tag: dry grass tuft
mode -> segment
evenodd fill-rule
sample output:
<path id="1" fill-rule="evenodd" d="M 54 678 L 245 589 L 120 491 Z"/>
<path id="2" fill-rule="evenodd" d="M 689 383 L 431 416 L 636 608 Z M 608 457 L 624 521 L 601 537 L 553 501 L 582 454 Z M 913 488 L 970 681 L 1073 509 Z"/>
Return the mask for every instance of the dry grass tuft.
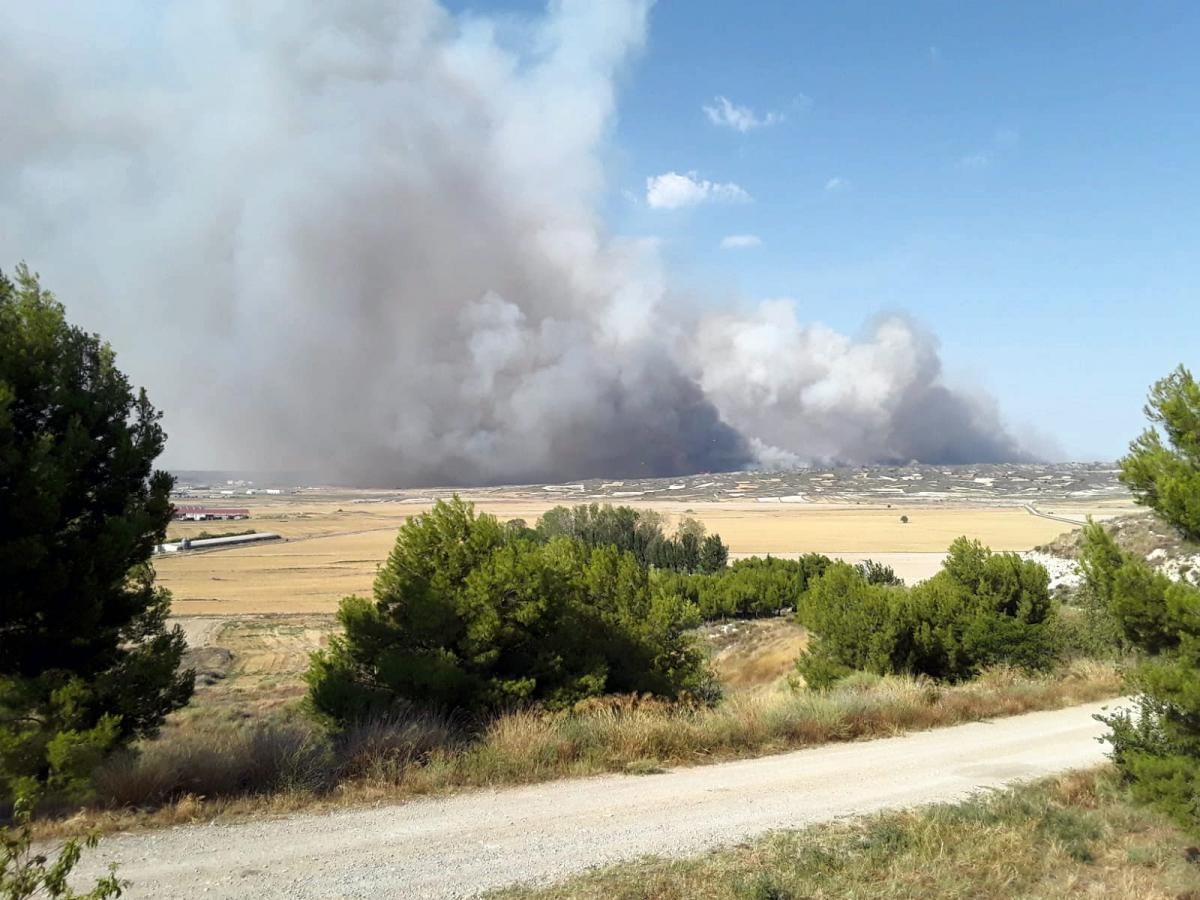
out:
<path id="1" fill-rule="evenodd" d="M 705 626 L 700 631 L 701 636 L 712 648 L 711 660 L 713 667 L 723 685 L 734 690 L 753 690 L 770 689 L 783 683 L 793 670 L 795 659 L 807 647 L 808 637 L 805 629 L 788 616 L 758 620 L 740 620 Z"/>
<path id="2" fill-rule="evenodd" d="M 401 783 L 407 771 L 426 762 L 434 753 L 454 746 L 459 739 L 459 732 L 449 718 L 433 714 L 413 712 L 378 718 L 349 726 L 339 734 L 336 742 L 339 776 L 343 779 L 364 779 Z"/>
<path id="3" fill-rule="evenodd" d="M 321 792 L 331 787 L 336 777 L 329 745 L 316 730 L 305 726 L 257 724 L 245 727 L 223 727 L 216 731 L 182 730 L 169 739 L 149 743 L 139 752 L 122 754 L 107 761 L 95 774 L 96 793 L 109 806 L 165 806 L 183 801 L 196 802 L 203 798 L 295 792 Z"/>

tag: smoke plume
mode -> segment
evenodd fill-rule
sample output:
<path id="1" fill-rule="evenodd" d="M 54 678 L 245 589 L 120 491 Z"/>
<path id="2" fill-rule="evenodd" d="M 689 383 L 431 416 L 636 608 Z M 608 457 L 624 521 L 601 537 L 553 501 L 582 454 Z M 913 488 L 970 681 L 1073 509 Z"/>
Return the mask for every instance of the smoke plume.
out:
<path id="1" fill-rule="evenodd" d="M 593 476 L 658 475 L 810 461 L 986 461 L 1019 456 L 989 403 L 945 387 L 934 339 L 903 319 L 882 320 L 864 343 L 798 321 L 787 303 L 768 303 L 749 315 L 692 316 L 667 304 L 666 280 L 654 245 L 608 235 L 597 211 L 606 188 L 600 155 L 614 119 L 616 85 L 645 41 L 649 0 L 558 0 L 537 20 L 451 15 L 432 0 L 177 0 L 162 4 L 12 4 L 0 14 L 0 259 L 28 259 L 65 301 L 73 318 L 111 339 L 130 373 L 166 412 L 172 460 L 198 465 L 307 470 L 370 485 L 544 481 Z"/>

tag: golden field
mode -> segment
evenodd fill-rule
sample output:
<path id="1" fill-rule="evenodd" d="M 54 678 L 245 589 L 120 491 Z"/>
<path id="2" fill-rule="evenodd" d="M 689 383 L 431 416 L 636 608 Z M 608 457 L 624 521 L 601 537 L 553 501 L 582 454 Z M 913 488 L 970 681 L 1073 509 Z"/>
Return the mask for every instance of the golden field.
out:
<path id="1" fill-rule="evenodd" d="M 252 529 L 281 533 L 284 541 L 225 550 L 161 556 L 155 561 L 160 583 L 173 592 L 175 615 L 232 615 L 262 613 L 333 613 L 340 598 L 351 593 L 369 594 L 377 566 L 385 559 L 404 520 L 429 508 L 428 501 L 355 503 L 344 498 L 288 497 L 238 501 L 251 509 L 251 520 L 234 522 L 172 523 L 170 537 Z M 964 534 L 999 550 L 1023 550 L 1048 541 L 1071 527 L 1063 523 L 1035 516 L 1019 507 L 985 506 L 887 506 L 758 503 L 751 501 L 634 503 L 629 504 L 664 512 L 670 525 L 684 515 L 693 515 L 725 540 L 734 556 L 818 552 L 855 557 L 872 555 L 892 562 L 903 577 L 923 577 L 937 568 L 941 554 L 953 539 Z M 532 524 L 542 512 L 565 500 L 552 498 L 490 499 L 477 503 L 477 509 L 505 519 L 522 518 Z M 1093 509 L 1063 505 L 1055 510 L 1074 516 L 1089 512 L 1112 513 L 1106 506 Z"/>

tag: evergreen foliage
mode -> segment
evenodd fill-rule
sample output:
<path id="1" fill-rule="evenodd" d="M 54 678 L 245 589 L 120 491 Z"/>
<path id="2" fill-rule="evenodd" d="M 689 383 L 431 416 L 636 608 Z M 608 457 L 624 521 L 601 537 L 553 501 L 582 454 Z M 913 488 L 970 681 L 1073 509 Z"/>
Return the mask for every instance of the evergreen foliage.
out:
<path id="1" fill-rule="evenodd" d="M 708 621 L 727 618 L 752 618 L 777 615 L 788 609 L 794 609 L 811 582 L 819 576 L 831 562 L 827 557 L 817 554 L 809 554 L 795 561 L 771 557 L 752 557 L 739 560 L 712 575 L 664 575 L 661 579 L 664 588 L 679 594 L 694 605 L 701 619 Z"/>
<path id="2" fill-rule="evenodd" d="M 810 687 L 825 688 L 850 671 L 860 670 L 884 674 L 917 674 L 952 682 L 968 679 L 987 666 L 1005 664 L 1029 670 L 1045 669 L 1059 659 L 1056 604 L 1051 598 L 1045 569 L 1014 554 L 994 553 L 977 542 L 959 538 L 952 544 L 941 572 L 914 587 L 869 580 L 861 568 L 835 562 L 811 585 L 799 604 L 798 619 L 815 634 L 796 669 Z"/>
<path id="3" fill-rule="evenodd" d="M 1181 365 L 1175 371 L 1152 386 L 1144 412 L 1153 424 L 1130 444 L 1130 453 L 1121 460 L 1121 480 L 1130 488 L 1138 502 L 1151 508 L 1188 538 L 1200 540 L 1200 386 L 1187 368 Z"/>
<path id="4" fill-rule="evenodd" d="M 595 544 L 554 525 L 536 541 L 513 534 L 489 514 L 476 515 L 473 506 L 456 498 L 412 519 L 401 528 L 394 548 L 375 580 L 373 600 L 348 596 L 337 613 L 344 631 L 327 650 L 314 655 L 308 678 L 311 697 L 317 709 L 343 722 L 404 705 L 488 711 L 534 703 L 560 708 L 603 693 L 645 692 L 665 696 L 705 690 L 708 674 L 702 655 L 683 631 L 696 623 L 694 612 L 680 596 L 662 590 L 632 552 L 612 544 Z M 615 534 L 626 537 L 635 529 L 604 531 L 609 519 L 602 513 L 596 542 Z M 597 526 L 592 511 L 559 522 Z"/>
<path id="5" fill-rule="evenodd" d="M 723 571 L 728 565 L 728 548 L 716 533 L 705 537 L 700 548 L 699 571 L 704 574 L 713 574 Z"/>
<path id="6" fill-rule="evenodd" d="M 897 576 L 892 566 L 869 559 L 860 562 L 857 567 L 868 583 L 882 585 L 903 585 L 903 580 Z"/>
<path id="7" fill-rule="evenodd" d="M 704 524 L 691 517 L 683 517 L 674 536 L 668 538 L 663 526 L 663 516 L 651 510 L 636 510 L 631 507 L 592 503 L 570 507 L 556 507 L 546 512 L 539 520 L 536 530 L 537 538 L 544 542 L 557 537 L 572 537 L 593 548 L 611 546 L 622 552 L 630 552 L 642 566 L 687 573 L 720 571 L 727 563 L 728 549 L 717 534 L 706 536 Z"/>
<path id="8" fill-rule="evenodd" d="M 12 281 L 0 274 L 0 569 L 4 582 L 0 616 L 0 802 L 9 801 L 31 781 L 68 793 L 83 791 L 90 771 L 105 754 L 132 739 L 154 734 L 167 713 L 185 704 L 192 692 L 192 672 L 177 672 L 185 644 L 181 631 L 165 628 L 170 596 L 155 585 L 149 556 L 165 534 L 171 515 L 169 474 L 152 469 L 166 437 L 144 391 L 134 392 L 106 343 L 68 323 L 63 308 L 23 265 Z"/>
<path id="9" fill-rule="evenodd" d="M 1109 533 L 1093 522 L 1085 530 L 1082 561 L 1087 587 L 1110 611 L 1126 640 L 1143 654 L 1129 676 L 1129 683 L 1139 694 L 1134 711 L 1120 711 L 1104 720 L 1113 728 L 1110 737 L 1115 762 L 1130 782 L 1136 796 L 1156 806 L 1193 831 L 1200 834 L 1200 590 L 1153 571 L 1146 562 L 1120 550 Z"/>

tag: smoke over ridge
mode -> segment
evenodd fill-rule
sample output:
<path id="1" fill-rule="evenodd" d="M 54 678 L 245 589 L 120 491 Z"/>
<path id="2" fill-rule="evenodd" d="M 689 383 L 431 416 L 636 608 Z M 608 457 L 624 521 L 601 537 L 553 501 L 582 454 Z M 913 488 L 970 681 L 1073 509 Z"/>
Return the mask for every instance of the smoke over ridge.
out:
<path id="1" fill-rule="evenodd" d="M 990 403 L 944 386 L 935 339 L 904 318 L 881 319 L 864 342 L 799 322 L 788 301 L 770 301 L 748 314 L 691 315 L 671 303 L 655 245 L 608 235 L 597 212 L 605 186 L 599 155 L 615 114 L 615 84 L 645 41 L 649 0 L 560 0 L 536 21 L 451 16 L 433 0 L 306 0 L 177 2 L 150 13 L 138 3 L 90 22 L 74 3 L 51 2 L 0 11 L 0 104 L 7 130 L 0 147 L 0 259 L 27 258 L 62 296 L 72 316 L 112 340 L 129 372 L 164 410 L 174 458 L 317 471 L 365 484 L 522 482 L 599 476 L 656 475 L 813 461 L 993 462 L 1022 456 Z"/>

